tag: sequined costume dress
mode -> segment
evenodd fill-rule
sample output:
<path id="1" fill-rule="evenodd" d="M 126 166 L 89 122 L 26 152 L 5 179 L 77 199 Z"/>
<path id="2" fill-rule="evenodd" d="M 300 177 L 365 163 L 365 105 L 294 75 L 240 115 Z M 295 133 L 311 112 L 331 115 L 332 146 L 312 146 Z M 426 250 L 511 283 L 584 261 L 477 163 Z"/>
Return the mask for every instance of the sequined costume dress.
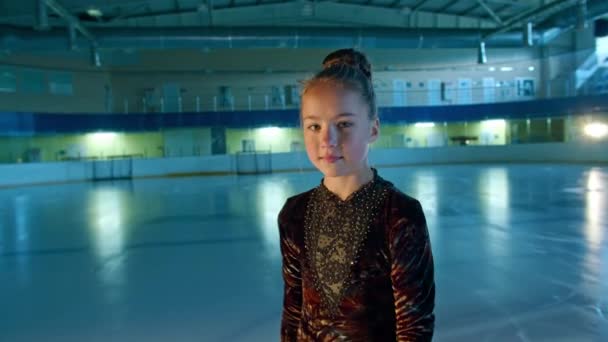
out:
<path id="1" fill-rule="evenodd" d="M 284 300 L 281 327 L 281 341 L 430 341 L 433 335 L 435 290 L 433 260 L 425 218 L 419 202 L 396 189 L 393 184 L 379 177 L 374 169 L 374 178 L 344 201 L 329 191 L 323 184 L 311 190 L 288 199 L 279 215 L 279 230 L 283 260 Z"/>

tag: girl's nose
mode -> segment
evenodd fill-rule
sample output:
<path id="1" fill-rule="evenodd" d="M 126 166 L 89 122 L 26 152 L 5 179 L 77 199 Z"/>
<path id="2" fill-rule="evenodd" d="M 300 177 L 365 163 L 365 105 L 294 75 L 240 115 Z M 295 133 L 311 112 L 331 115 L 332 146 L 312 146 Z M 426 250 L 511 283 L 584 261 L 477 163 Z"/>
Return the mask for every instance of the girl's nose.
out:
<path id="1" fill-rule="evenodd" d="M 327 148 L 336 147 L 337 145 L 337 132 L 336 128 L 330 125 L 324 131 L 323 129 L 322 138 L 322 147 Z"/>

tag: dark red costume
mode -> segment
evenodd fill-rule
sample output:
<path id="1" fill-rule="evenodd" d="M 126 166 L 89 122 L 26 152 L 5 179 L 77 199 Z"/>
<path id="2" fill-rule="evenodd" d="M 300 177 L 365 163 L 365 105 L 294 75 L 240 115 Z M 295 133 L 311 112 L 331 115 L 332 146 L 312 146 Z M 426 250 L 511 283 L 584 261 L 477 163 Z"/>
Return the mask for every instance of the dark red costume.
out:
<path id="1" fill-rule="evenodd" d="M 374 179 L 343 201 L 331 192 L 322 184 L 316 188 L 288 199 L 279 215 L 279 225 L 285 286 L 281 333 L 281 341 L 430 341 L 433 335 L 435 290 L 432 252 L 423 211 L 418 201 L 404 194 L 387 181 L 378 176 L 374 169 Z"/>

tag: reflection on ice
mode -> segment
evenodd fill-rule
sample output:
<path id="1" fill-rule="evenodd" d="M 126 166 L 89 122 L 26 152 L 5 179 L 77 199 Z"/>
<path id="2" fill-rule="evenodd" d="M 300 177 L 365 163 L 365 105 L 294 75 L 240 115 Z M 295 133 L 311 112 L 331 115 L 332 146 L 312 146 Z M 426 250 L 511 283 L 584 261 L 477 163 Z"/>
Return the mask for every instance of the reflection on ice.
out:
<path id="1" fill-rule="evenodd" d="M 602 179 L 602 174 L 600 170 L 596 168 L 592 168 L 588 174 L 586 185 L 585 200 L 585 207 L 586 221 L 585 234 L 588 244 L 596 250 L 603 244 L 603 234 L 602 223 L 608 224 L 608 222 L 601 222 L 607 218 L 606 213 L 608 209 L 606 199 L 606 191 L 608 191 L 608 184 L 606 184 L 606 179 Z"/>
<path id="2" fill-rule="evenodd" d="M 262 234 L 263 240 L 268 256 L 272 258 L 278 258 L 280 254 L 279 237 L 277 225 L 277 216 L 287 198 L 291 192 L 291 188 L 289 184 L 276 179 L 265 179 L 260 182 L 257 188 L 256 204 L 258 216 L 258 224 Z"/>
<path id="3" fill-rule="evenodd" d="M 90 235 L 94 252 L 97 259 L 99 274 L 108 299 L 112 301 L 118 300 L 122 295 L 122 287 L 125 282 L 125 265 L 126 261 L 125 250 L 125 242 L 127 231 L 127 227 L 124 222 L 125 212 L 129 208 L 126 202 L 126 193 L 119 188 L 105 187 L 96 189 L 91 193 L 89 198 L 87 212 L 89 216 L 88 221 L 90 224 Z"/>

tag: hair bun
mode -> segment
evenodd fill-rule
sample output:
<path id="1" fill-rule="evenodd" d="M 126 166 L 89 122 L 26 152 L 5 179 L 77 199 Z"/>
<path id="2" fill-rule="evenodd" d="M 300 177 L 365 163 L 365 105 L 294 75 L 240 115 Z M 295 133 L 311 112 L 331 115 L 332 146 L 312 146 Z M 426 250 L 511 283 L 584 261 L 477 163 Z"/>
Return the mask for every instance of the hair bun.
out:
<path id="1" fill-rule="evenodd" d="M 326 56 L 323 61 L 323 65 L 324 69 L 336 66 L 343 66 L 345 65 L 357 69 L 363 73 L 371 81 L 371 66 L 369 62 L 364 54 L 351 48 L 346 49 L 341 49 L 333 52 Z"/>

